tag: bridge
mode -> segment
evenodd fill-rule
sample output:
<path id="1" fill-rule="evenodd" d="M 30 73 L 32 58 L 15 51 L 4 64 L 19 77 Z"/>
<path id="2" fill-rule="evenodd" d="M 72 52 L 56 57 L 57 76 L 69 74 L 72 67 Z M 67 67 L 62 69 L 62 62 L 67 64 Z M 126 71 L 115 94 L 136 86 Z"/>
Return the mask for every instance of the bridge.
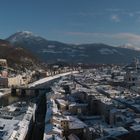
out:
<path id="1" fill-rule="evenodd" d="M 38 95 L 40 92 L 46 92 L 46 93 L 51 91 L 51 88 L 49 87 L 50 86 L 46 87 L 46 83 L 48 85 L 48 83 L 54 80 L 64 76 L 69 75 L 76 73 L 78 73 L 78 71 L 71 71 L 73 72 L 61 73 L 63 74 L 58 74 L 54 76 L 47 77 L 34 82 L 30 84 L 26 87 L 12 87 L 11 90 L 11 94 L 12 96 L 16 96 L 19 95 L 23 97 L 27 95 L 28 94 Z M 43 84 L 45 84 L 44 88 L 43 85 Z"/>

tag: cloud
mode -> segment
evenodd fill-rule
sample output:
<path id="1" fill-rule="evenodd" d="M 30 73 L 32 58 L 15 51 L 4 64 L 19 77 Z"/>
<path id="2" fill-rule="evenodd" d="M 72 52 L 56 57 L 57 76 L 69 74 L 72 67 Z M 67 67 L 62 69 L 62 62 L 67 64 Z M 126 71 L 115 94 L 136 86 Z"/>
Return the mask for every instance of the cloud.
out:
<path id="1" fill-rule="evenodd" d="M 122 9 L 116 9 L 118 8 L 114 9 L 106 9 L 106 13 L 107 11 L 109 15 L 109 13 L 113 15 L 110 17 L 112 21 L 119 22 L 120 22 L 120 16 L 124 18 L 123 19 L 127 17 L 131 18 L 134 17 L 136 18 L 136 22 L 138 17 L 139 17 L 140 13 L 140 11 L 135 11 L 134 9 L 134 11 Z M 138 20 L 139 22 L 139 19 Z"/>
<path id="2" fill-rule="evenodd" d="M 89 17 L 104 16 L 108 16 L 112 14 L 112 16 L 110 16 L 111 20 L 117 22 L 121 21 L 120 20 L 120 16 L 123 17 L 131 17 L 129 18 L 134 17 L 136 17 L 140 15 L 140 11 L 133 10 L 132 12 L 132 10 L 128 10 L 116 8 L 112 9 L 114 8 L 108 8 L 110 9 L 106 9 L 96 12 L 98 11 L 85 11 L 87 12 L 83 11 L 76 13 L 73 14 L 75 15 L 85 17 Z"/>
<path id="3" fill-rule="evenodd" d="M 140 11 L 135 11 L 134 13 L 139 15 L 140 13 Z"/>
<path id="4" fill-rule="evenodd" d="M 140 35 L 131 33 L 124 32 L 120 33 L 109 33 L 93 32 L 67 32 L 64 34 L 73 36 L 77 37 L 81 37 L 89 39 L 96 39 L 95 38 L 101 41 L 104 40 L 108 40 L 108 42 L 108 43 L 113 41 L 118 42 L 117 44 L 120 45 L 119 43 L 122 42 L 125 44 L 127 44 L 128 43 L 133 45 L 137 47 L 140 47 Z M 101 42 L 103 43 L 107 43 L 107 42 Z M 91 42 L 90 40 L 88 41 Z"/>
<path id="5" fill-rule="evenodd" d="M 105 10 L 108 12 L 121 12 L 125 10 L 117 8 L 112 9 L 114 8 L 110 8 Z"/>
<path id="6" fill-rule="evenodd" d="M 82 11 L 78 13 L 76 13 L 73 15 L 79 16 L 85 18 L 96 18 L 96 20 L 100 19 L 104 19 L 104 17 L 107 19 L 112 20 L 110 21 L 118 23 L 121 22 L 125 22 L 126 19 L 127 21 L 128 17 L 131 21 L 133 17 L 133 22 L 138 22 L 136 21 L 140 22 L 140 11 L 132 10 L 119 9 L 115 8 L 117 9 L 104 9 L 100 11 L 96 12 L 98 11 Z"/>
<path id="7" fill-rule="evenodd" d="M 120 17 L 117 15 L 112 15 L 111 18 L 112 21 L 116 22 L 120 22 Z"/>
<path id="8" fill-rule="evenodd" d="M 97 36 L 105 33 L 101 33 L 91 32 L 66 32 L 65 34 L 77 36 L 95 36 L 93 35 Z"/>
<path id="9" fill-rule="evenodd" d="M 114 34 L 113 37 L 115 37 L 117 39 L 124 39 L 128 41 L 130 43 L 134 43 L 132 44 L 139 45 L 140 47 L 140 35 L 135 34 L 131 33 L 117 33 L 119 34 Z"/>
<path id="10" fill-rule="evenodd" d="M 128 13 L 129 16 L 132 17 L 135 15 L 133 12 Z"/>
<path id="11" fill-rule="evenodd" d="M 105 14 L 104 12 L 79 12 L 75 14 L 72 15 L 75 15 L 85 17 L 92 17 L 101 16 Z"/>

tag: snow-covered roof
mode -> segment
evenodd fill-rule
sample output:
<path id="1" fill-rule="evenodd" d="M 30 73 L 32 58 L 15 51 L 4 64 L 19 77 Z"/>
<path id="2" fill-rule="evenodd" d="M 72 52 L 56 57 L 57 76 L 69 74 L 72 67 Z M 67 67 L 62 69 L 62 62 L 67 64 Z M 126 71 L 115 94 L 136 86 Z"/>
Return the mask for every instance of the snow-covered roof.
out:
<path id="1" fill-rule="evenodd" d="M 56 134 L 51 135 L 53 134 L 46 134 L 45 132 L 43 139 L 44 140 L 63 140 L 63 138 Z"/>
<path id="2" fill-rule="evenodd" d="M 85 107 L 89 105 L 86 103 L 72 103 L 68 106 L 72 107 L 75 106 L 80 107 L 85 106 Z"/>
<path id="3" fill-rule="evenodd" d="M 128 133 L 129 131 L 122 127 L 115 127 L 113 128 L 104 128 L 104 132 L 111 136 L 118 136 L 123 135 Z"/>
<path id="4" fill-rule="evenodd" d="M 66 106 L 67 105 L 67 101 L 66 101 L 62 99 L 56 99 L 57 102 L 61 105 Z"/>
<path id="5" fill-rule="evenodd" d="M 83 122 L 77 118 L 73 116 L 67 116 L 67 120 L 69 121 L 69 129 L 81 129 L 86 127 L 87 125 Z"/>
<path id="6" fill-rule="evenodd" d="M 62 133 L 62 129 L 59 128 L 50 123 L 49 123 L 45 125 L 45 133 L 48 134 L 57 134 L 61 135 Z"/>
<path id="7" fill-rule="evenodd" d="M 130 128 L 135 131 L 140 131 L 140 124 L 137 124 L 130 127 Z"/>
<path id="8" fill-rule="evenodd" d="M 140 118 L 135 118 L 134 120 L 136 123 L 140 123 Z"/>
<path id="9" fill-rule="evenodd" d="M 68 140 L 80 140 L 75 134 L 71 134 L 68 136 Z"/>
<path id="10" fill-rule="evenodd" d="M 2 122 L 4 124 L 4 128 L 0 131 L 2 132 L 2 131 L 7 133 L 4 133 L 4 135 L 0 135 L 0 138 L 5 139 L 3 140 L 9 139 L 12 134 L 14 129 L 16 129 L 19 122 L 18 120 L 12 120 L 4 119 L 0 119 L 0 124 Z"/>

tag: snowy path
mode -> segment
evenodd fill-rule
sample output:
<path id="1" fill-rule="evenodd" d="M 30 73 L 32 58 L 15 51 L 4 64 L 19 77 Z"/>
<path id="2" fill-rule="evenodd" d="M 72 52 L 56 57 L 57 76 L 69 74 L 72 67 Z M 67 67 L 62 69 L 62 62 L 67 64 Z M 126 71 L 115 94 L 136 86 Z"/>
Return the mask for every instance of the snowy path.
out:
<path id="1" fill-rule="evenodd" d="M 39 80 L 28 85 L 30 87 L 35 87 L 36 86 L 50 81 L 61 77 L 62 76 L 70 75 L 71 74 L 78 73 L 78 71 L 73 71 L 71 72 L 70 72 L 59 74 L 52 76 L 47 77 Z"/>

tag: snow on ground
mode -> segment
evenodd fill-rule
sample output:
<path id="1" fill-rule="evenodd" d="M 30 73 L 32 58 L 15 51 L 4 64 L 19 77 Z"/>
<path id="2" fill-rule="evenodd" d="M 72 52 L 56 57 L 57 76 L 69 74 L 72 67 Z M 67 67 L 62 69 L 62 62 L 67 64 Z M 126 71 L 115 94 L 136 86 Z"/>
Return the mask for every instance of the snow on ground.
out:
<path id="1" fill-rule="evenodd" d="M 39 80 L 33 83 L 29 84 L 29 87 L 35 87 L 36 86 L 50 81 L 61 77 L 64 76 L 72 74 L 78 73 L 78 71 L 72 71 L 74 72 L 69 72 L 56 75 L 47 77 Z"/>

